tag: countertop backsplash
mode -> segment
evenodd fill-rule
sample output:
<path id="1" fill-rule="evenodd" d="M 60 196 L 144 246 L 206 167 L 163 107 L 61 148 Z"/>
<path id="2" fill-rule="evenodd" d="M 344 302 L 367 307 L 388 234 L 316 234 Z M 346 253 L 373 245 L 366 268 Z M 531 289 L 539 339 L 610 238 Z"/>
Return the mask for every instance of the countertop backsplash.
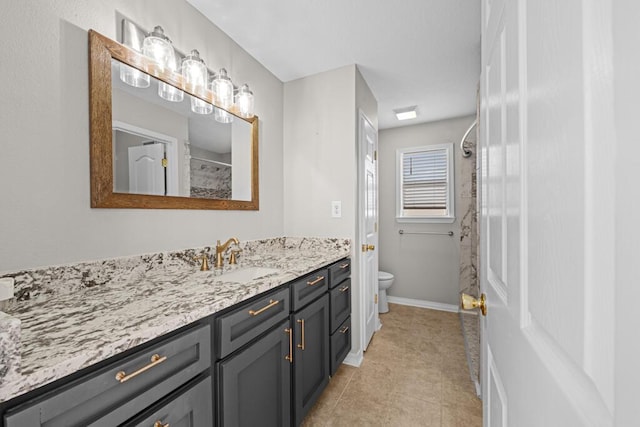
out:
<path id="1" fill-rule="evenodd" d="M 14 272 L 0 273 L 0 277 L 14 277 L 16 297 L 0 315 L 0 403 L 98 362 L 287 282 L 316 269 L 350 255 L 350 239 L 328 238 L 280 237 L 277 238 L 241 242 L 237 266 L 229 266 L 225 261 L 225 270 L 254 266 L 278 269 L 278 273 L 243 284 L 225 281 L 225 276 L 216 276 L 213 271 L 213 246 L 180 250 Z M 200 261 L 194 258 L 204 253 L 209 255 L 211 271 L 199 272 Z"/>

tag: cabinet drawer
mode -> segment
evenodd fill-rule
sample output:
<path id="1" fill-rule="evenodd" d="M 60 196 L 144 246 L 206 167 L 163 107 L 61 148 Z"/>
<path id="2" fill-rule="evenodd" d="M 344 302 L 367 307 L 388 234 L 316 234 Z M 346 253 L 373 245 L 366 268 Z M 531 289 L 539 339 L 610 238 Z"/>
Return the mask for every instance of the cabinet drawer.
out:
<path id="1" fill-rule="evenodd" d="M 351 325 L 350 318 L 349 316 L 331 336 L 331 354 L 330 358 L 331 366 L 330 370 L 332 377 L 338 369 L 351 349 Z"/>
<path id="2" fill-rule="evenodd" d="M 279 290 L 262 297 L 250 303 L 241 305 L 232 311 L 217 318 L 215 322 L 216 326 L 217 358 L 221 359 L 243 346 L 289 316 L 290 307 L 289 290 L 287 286 Z"/>
<path id="3" fill-rule="evenodd" d="M 296 280 L 291 283 L 291 295 L 293 311 L 297 311 L 327 291 L 328 287 L 328 273 L 326 269 L 322 269 Z"/>
<path id="4" fill-rule="evenodd" d="M 332 265 L 328 268 L 329 274 L 329 287 L 334 288 L 344 280 L 350 276 L 351 266 L 351 259 L 344 259 Z"/>
<path id="5" fill-rule="evenodd" d="M 147 427 L 167 426 L 178 427 L 188 427 L 213 426 L 213 410 L 212 381 L 210 375 L 194 384 L 179 392 L 165 401 L 129 422 L 125 424 L 126 426 Z"/>
<path id="6" fill-rule="evenodd" d="M 34 401 L 28 402 L 5 415 L 5 427 L 40 426 L 54 427 L 87 426 L 112 426 L 121 424 L 189 381 L 211 366 L 211 336 L 209 324 L 191 329 L 157 344 L 143 351 L 138 352 L 73 382 Z"/>
<path id="7" fill-rule="evenodd" d="M 351 279 L 347 279 L 339 284 L 340 285 L 330 291 L 330 329 L 332 333 L 336 331 L 339 326 L 350 316 L 351 310 Z"/>

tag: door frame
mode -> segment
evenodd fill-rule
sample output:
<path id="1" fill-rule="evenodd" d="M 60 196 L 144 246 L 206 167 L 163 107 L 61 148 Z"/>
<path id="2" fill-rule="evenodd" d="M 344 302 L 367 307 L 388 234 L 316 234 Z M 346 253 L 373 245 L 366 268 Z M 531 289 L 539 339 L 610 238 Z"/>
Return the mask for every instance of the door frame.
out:
<path id="1" fill-rule="evenodd" d="M 178 142 L 176 138 L 160 133 L 143 128 L 124 122 L 113 120 L 112 125 L 113 133 L 117 130 L 123 131 L 132 134 L 151 139 L 164 144 L 167 161 L 166 175 L 167 179 L 166 184 L 167 195 L 172 196 L 179 196 L 179 191 Z M 115 146 L 115 139 L 112 144 Z"/>

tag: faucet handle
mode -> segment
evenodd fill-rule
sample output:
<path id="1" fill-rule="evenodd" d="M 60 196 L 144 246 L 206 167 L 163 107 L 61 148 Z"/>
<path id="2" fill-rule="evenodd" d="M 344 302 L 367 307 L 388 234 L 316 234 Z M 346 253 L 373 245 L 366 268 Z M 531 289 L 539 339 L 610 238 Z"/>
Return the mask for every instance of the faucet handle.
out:
<path id="1" fill-rule="evenodd" d="M 201 255 L 197 257 L 194 257 L 194 260 L 199 261 L 201 260 L 202 262 L 200 269 L 202 271 L 208 271 L 209 269 L 208 261 L 208 257 L 204 254 Z"/>
<path id="2" fill-rule="evenodd" d="M 229 264 L 232 265 L 237 264 L 237 256 L 241 251 L 242 253 L 242 249 L 238 249 L 236 250 L 231 250 L 231 252 L 229 260 Z"/>

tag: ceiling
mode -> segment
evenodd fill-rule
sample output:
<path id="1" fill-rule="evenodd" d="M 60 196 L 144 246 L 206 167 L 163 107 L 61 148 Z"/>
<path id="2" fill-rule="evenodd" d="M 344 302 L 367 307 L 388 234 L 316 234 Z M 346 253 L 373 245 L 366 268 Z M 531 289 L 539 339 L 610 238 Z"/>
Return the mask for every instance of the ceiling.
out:
<path id="1" fill-rule="evenodd" d="M 187 0 L 210 20 L 282 81 L 286 82 L 356 63 L 378 102 L 379 128 L 383 129 L 467 115 L 475 113 L 476 93 L 480 72 L 480 2 L 475 0 Z M 392 110 L 417 105 L 418 118 L 399 122 Z"/>

